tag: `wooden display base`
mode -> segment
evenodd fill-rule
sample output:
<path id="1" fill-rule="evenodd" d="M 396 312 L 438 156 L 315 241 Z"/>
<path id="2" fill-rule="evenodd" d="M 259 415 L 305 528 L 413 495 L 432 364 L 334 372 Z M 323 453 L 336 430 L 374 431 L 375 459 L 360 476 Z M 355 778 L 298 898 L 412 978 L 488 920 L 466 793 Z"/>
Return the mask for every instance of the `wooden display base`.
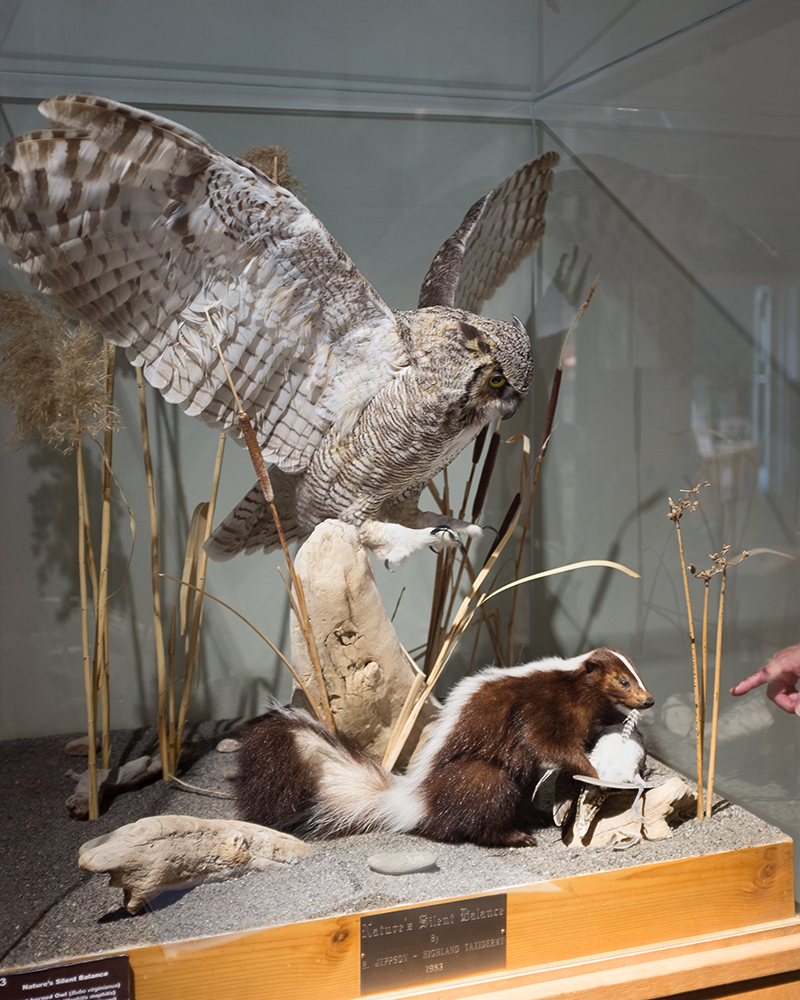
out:
<path id="1" fill-rule="evenodd" d="M 472 977 L 430 982 L 370 995 L 374 998 L 428 996 L 444 999 L 491 997 L 512 1000 L 564 997 L 586 1000 L 641 1000 L 700 990 L 694 997 L 757 997 L 761 1000 L 795 1000 L 800 994 L 800 922 L 794 913 L 791 842 L 781 843 L 510 888 L 507 893 L 506 967 Z M 135 1000 L 172 1000 L 176 997 L 210 1000 L 277 998 L 284 1000 L 349 1000 L 360 996 L 361 914 L 349 914 L 247 933 L 129 950 Z"/>

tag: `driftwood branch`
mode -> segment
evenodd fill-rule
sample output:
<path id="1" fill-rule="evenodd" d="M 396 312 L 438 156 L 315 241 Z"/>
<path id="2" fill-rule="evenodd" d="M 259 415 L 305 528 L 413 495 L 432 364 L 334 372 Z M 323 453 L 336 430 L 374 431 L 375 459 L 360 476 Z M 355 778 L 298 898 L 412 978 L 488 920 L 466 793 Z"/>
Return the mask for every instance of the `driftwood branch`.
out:
<path id="1" fill-rule="evenodd" d="M 199 818 L 179 815 L 164 815 L 145 818 L 83 844 L 79 856 L 79 867 L 85 871 L 110 874 L 109 884 L 124 889 L 124 904 L 129 912 L 136 913 L 149 901 L 165 890 L 186 887 L 208 880 L 220 880 L 248 870 L 264 871 L 278 868 L 307 856 L 312 850 L 307 844 L 287 834 L 242 821 Z"/>

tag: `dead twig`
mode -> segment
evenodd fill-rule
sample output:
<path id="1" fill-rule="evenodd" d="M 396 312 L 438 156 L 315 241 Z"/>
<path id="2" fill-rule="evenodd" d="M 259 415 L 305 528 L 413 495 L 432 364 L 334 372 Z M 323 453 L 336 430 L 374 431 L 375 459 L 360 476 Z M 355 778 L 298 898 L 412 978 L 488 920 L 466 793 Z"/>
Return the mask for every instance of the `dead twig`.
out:
<path id="1" fill-rule="evenodd" d="M 274 499 L 274 495 L 264 459 L 249 417 L 244 410 L 226 364 L 215 325 L 208 310 L 205 314 L 210 327 L 221 363 L 237 409 L 237 419 L 264 497 L 270 509 L 292 582 L 293 591 L 290 595 L 291 603 L 308 650 L 318 685 L 318 702 L 322 714 L 319 719 L 335 731 L 335 722 L 330 706 L 315 640 L 309 618 L 302 583 L 297 575 L 288 548 Z M 310 700 L 311 705 L 317 710 L 317 702 Z"/>

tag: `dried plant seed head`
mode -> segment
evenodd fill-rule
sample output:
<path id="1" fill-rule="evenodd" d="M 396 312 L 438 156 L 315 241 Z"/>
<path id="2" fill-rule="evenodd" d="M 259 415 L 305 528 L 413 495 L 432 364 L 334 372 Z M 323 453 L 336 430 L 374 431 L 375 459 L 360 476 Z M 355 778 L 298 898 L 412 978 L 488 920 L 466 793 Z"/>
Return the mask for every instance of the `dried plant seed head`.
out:
<path id="1" fill-rule="evenodd" d="M 73 450 L 83 434 L 94 435 L 117 425 L 117 415 L 107 397 L 103 341 L 89 326 L 71 327 L 62 317 L 48 313 L 30 296 L 2 291 L 0 295 L 0 400 L 13 408 L 16 416 L 16 427 L 10 443 L 20 445 L 34 436 L 66 452 Z"/>
<path id="2" fill-rule="evenodd" d="M 58 364 L 53 375 L 57 397 L 60 401 L 59 423 L 53 427 L 54 443 L 68 450 L 73 450 L 83 433 L 93 437 L 107 429 L 113 429 L 117 422 L 116 414 L 107 396 L 103 339 L 89 326 L 81 324 L 76 328 L 68 329 L 66 337 L 56 346 Z"/>
<path id="3" fill-rule="evenodd" d="M 700 502 L 696 500 L 692 501 L 691 497 L 695 496 L 704 488 L 711 484 L 707 481 L 690 489 L 680 490 L 686 495 L 676 503 L 671 497 L 668 497 L 668 504 L 670 509 L 667 517 L 677 523 L 686 511 L 693 512 L 697 510 Z"/>
<path id="4" fill-rule="evenodd" d="M 727 554 L 731 546 L 726 544 L 720 553 L 713 553 L 710 557 L 715 565 L 721 570 L 725 569 L 728 565 Z"/>
<path id="5" fill-rule="evenodd" d="M 57 406 L 52 383 L 52 375 L 56 362 L 54 342 L 63 335 L 62 322 L 58 317 L 48 313 L 30 296 L 8 291 L 0 291 L 0 401 L 13 409 L 16 416 L 16 427 L 7 444 L 18 446 L 41 433 L 43 427 L 48 427 L 55 417 Z"/>
<path id="6" fill-rule="evenodd" d="M 683 508 L 680 503 L 676 504 L 671 497 L 668 497 L 668 501 L 669 509 L 668 518 L 676 522 L 679 521 L 683 513 Z"/>
<path id="7" fill-rule="evenodd" d="M 749 550 L 743 550 L 741 554 L 733 559 L 729 560 L 727 564 L 729 567 L 736 565 L 751 555 Z"/>
<path id="8" fill-rule="evenodd" d="M 299 197 L 304 193 L 302 187 L 291 171 L 290 166 L 289 155 L 286 149 L 279 145 L 256 145 L 247 150 L 241 158 L 259 170 L 280 186 L 289 190 Z"/>

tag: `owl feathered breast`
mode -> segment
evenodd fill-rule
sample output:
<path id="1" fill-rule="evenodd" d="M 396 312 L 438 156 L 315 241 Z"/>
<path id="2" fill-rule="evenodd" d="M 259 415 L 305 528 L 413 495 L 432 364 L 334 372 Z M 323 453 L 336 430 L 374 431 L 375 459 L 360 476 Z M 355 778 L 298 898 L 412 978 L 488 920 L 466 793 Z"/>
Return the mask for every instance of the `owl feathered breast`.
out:
<path id="1" fill-rule="evenodd" d="M 216 152 L 202 137 L 165 119 L 100 97 L 70 96 L 47 100 L 39 107 L 55 126 L 21 136 L 8 145 L 0 179 L 0 234 L 11 259 L 39 289 L 72 316 L 83 319 L 126 350 L 128 358 L 167 399 L 209 423 L 236 433 L 236 410 L 226 376 L 226 366 L 266 458 L 285 475 L 284 492 L 295 494 L 321 449 L 358 434 L 359 421 L 396 380 L 406 378 L 426 352 L 415 340 L 415 313 L 398 314 L 389 309 L 320 222 L 296 198 L 249 164 Z M 541 235 L 543 209 L 557 156 L 549 154 L 515 184 L 529 204 L 525 213 L 515 212 L 493 192 L 439 254 L 425 282 L 422 306 L 453 307 L 459 292 L 483 299 Z M 527 235 L 486 269 L 474 234 L 504 215 L 526 219 Z M 306 533 L 319 519 L 312 508 L 298 513 L 298 534 Z M 458 274 L 479 275 L 459 289 Z M 226 361 L 221 363 L 215 337 Z"/>

